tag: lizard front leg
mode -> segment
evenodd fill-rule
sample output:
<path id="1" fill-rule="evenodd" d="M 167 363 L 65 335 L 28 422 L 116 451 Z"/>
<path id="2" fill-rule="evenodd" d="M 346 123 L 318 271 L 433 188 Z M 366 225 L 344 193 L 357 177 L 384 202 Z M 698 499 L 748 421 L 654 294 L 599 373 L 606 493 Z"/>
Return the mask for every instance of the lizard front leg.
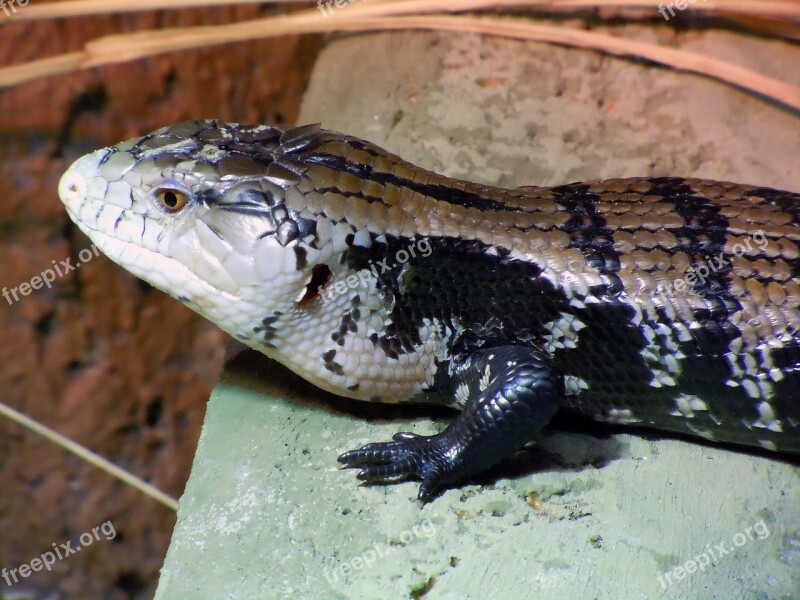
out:
<path id="1" fill-rule="evenodd" d="M 395 434 L 391 442 L 372 443 L 343 454 L 337 459 L 346 466 L 361 468 L 357 478 L 367 482 L 380 482 L 415 475 L 422 479 L 418 495 L 421 501 L 430 500 L 440 488 L 486 470 L 530 441 L 549 421 L 560 405 L 564 394 L 564 379 L 557 372 L 549 356 L 542 352 L 521 346 L 503 346 L 475 352 L 453 368 L 448 392 L 456 397 L 468 399 L 463 411 L 440 434 L 425 436 L 404 432 Z"/>

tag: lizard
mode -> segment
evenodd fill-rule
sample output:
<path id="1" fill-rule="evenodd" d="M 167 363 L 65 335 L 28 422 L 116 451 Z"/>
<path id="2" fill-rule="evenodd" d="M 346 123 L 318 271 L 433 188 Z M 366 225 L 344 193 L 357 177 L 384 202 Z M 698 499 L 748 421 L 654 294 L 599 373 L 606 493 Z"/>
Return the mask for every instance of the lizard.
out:
<path id="1" fill-rule="evenodd" d="M 365 482 L 380 483 L 415 477 L 421 480 L 418 496 L 423 501 L 491 467 L 533 440 L 558 411 L 786 454 L 800 454 L 800 193 L 695 178 L 643 177 L 507 189 L 449 178 L 411 164 L 370 142 L 313 125 L 283 128 L 204 119 L 186 121 L 82 156 L 66 170 L 59 183 L 59 194 L 71 219 L 111 260 L 200 313 L 239 341 L 267 355 L 322 389 L 350 398 L 384 403 L 433 402 L 461 410 L 439 434 L 424 436 L 406 432 L 343 453 L 338 460 Z"/>

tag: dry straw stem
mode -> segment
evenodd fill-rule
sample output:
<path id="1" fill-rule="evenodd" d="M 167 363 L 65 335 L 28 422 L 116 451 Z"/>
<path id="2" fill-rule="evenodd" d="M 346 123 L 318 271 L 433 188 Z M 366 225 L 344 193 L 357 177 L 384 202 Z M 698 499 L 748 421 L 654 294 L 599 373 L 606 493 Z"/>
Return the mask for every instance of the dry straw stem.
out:
<path id="1" fill-rule="evenodd" d="M 749 16 L 739 15 L 726 15 L 727 20 L 737 23 L 741 26 L 759 33 L 777 38 L 783 38 L 787 40 L 800 41 L 800 21 L 795 21 L 765 16 L 764 17 L 756 15 Z"/>
<path id="2" fill-rule="evenodd" d="M 41 424 L 27 416 L 0 402 L 0 413 L 15 422 L 56 444 L 87 462 L 97 467 L 163 504 L 174 511 L 178 510 L 178 504 L 177 500 L 168 495 L 132 474 L 122 469 L 93 452 L 51 429 Z"/>
<path id="3" fill-rule="evenodd" d="M 381 16 L 416 13 L 421 14 L 435 12 L 459 12 L 493 8 L 512 8 L 525 7 L 542 8 L 552 11 L 601 8 L 656 8 L 661 4 L 668 4 L 662 0 L 479 0 L 372 0 L 370 8 L 364 11 L 364 15 Z M 264 0 L 140 0 L 134 4 L 124 4 L 116 0 L 67 0 L 69 1 L 32 4 L 10 16 L 11 21 L 27 21 L 93 15 L 112 14 L 158 10 L 170 10 L 195 7 L 234 5 L 241 4 L 264 4 Z M 800 11 L 800 0 L 702 0 L 688 5 L 686 10 L 711 12 L 722 11 L 743 14 L 796 17 Z M 277 0 L 274 4 L 287 4 L 302 3 L 309 0 Z"/>
<path id="4" fill-rule="evenodd" d="M 706 76 L 755 93 L 800 111 L 800 88 L 770 78 L 745 68 L 701 54 L 564 26 L 543 25 L 517 18 L 462 16 L 425 16 L 386 17 L 364 16 L 384 10 L 406 11 L 424 0 L 412 0 L 403 2 L 373 0 L 373 4 L 348 5 L 347 10 L 338 10 L 327 18 L 315 9 L 290 15 L 259 19 L 223 25 L 155 30 L 105 36 L 86 43 L 83 51 L 30 62 L 0 70 L 0 87 L 13 85 L 33 79 L 108 64 L 119 63 L 168 52 L 284 35 L 333 31 L 369 31 L 403 29 L 419 29 L 469 32 L 551 43 L 594 50 L 617 56 L 644 59 L 680 70 Z M 475 7 L 480 4 L 479 0 L 458 3 Z M 425 0 L 429 4 L 445 4 L 444 0 Z"/>

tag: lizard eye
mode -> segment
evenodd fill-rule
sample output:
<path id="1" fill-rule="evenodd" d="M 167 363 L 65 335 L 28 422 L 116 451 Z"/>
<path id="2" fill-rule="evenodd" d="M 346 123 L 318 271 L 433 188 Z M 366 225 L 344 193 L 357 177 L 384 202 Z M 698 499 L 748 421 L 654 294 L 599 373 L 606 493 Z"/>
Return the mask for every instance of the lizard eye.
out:
<path id="1" fill-rule="evenodd" d="M 170 213 L 176 213 L 183 209 L 188 202 L 188 195 L 182 191 L 165 187 L 164 189 L 159 189 L 156 193 L 156 198 L 161 208 Z"/>

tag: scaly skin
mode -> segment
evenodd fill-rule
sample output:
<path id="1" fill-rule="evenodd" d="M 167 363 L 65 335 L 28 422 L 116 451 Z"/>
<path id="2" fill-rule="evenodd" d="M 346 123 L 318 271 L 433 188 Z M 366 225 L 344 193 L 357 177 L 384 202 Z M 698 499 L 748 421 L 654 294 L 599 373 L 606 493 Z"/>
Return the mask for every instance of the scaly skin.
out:
<path id="1" fill-rule="evenodd" d="M 60 194 L 72 219 L 114 261 L 190 306 L 239 340 L 277 360 L 316 385 L 342 396 L 381 402 L 434 401 L 464 409 L 445 431 L 429 438 L 398 433 L 394 440 L 345 453 L 339 461 L 362 468 L 358 477 L 372 482 L 413 475 L 421 476 L 420 498 L 427 499 L 443 486 L 486 469 L 532 439 L 558 409 L 576 411 L 596 419 L 654 428 L 787 453 L 800 453 L 800 194 L 698 179 L 644 178 L 505 189 L 450 179 L 412 165 L 366 141 L 310 126 L 287 130 L 192 120 L 85 156 L 70 167 L 60 182 Z"/>

